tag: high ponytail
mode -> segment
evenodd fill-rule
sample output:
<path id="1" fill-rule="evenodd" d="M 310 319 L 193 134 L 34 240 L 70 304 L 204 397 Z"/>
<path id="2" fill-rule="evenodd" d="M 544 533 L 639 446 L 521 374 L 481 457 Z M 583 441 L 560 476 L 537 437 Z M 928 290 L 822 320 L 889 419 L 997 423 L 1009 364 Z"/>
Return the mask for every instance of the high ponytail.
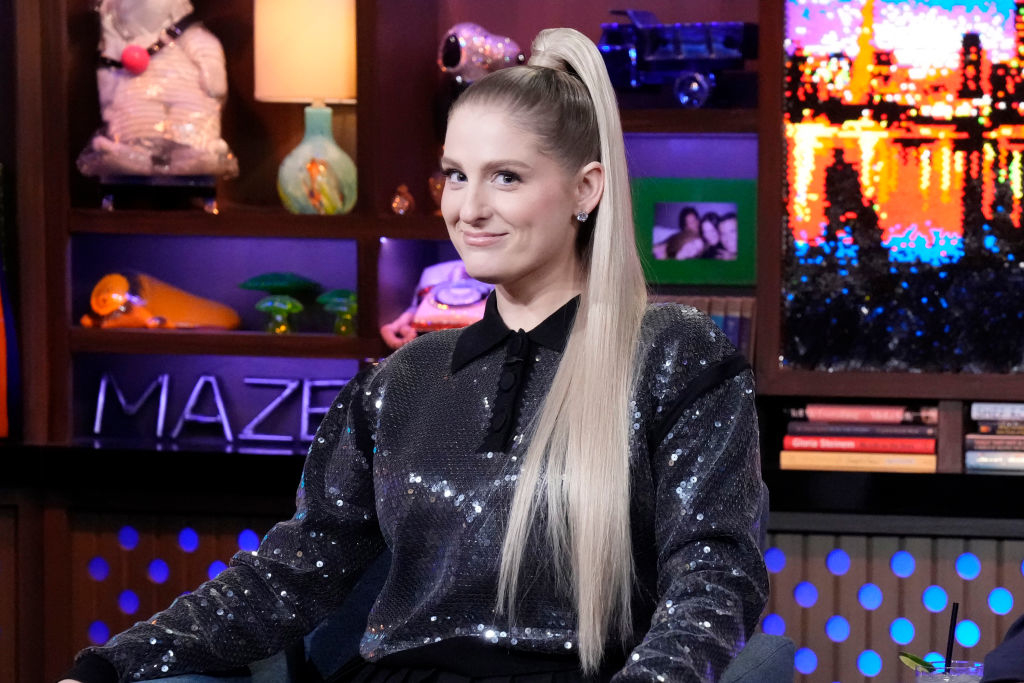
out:
<path id="1" fill-rule="evenodd" d="M 637 343 L 646 301 L 646 285 L 635 246 L 631 200 L 622 133 L 615 95 L 602 59 L 595 45 L 577 30 L 548 28 L 537 35 L 528 65 L 501 70 L 478 81 L 457 101 L 455 108 L 471 103 L 503 104 L 510 116 L 536 134 L 545 150 L 574 173 L 591 161 L 601 161 L 606 181 L 599 205 L 582 228 L 579 247 L 585 285 L 576 319 L 553 383 L 533 424 L 504 540 L 498 590 L 498 609 L 513 615 L 522 558 L 539 506 L 546 505 L 547 530 L 556 568 L 571 588 L 577 608 L 579 655 L 584 672 L 593 672 L 599 667 L 607 638 L 614 629 L 624 641 L 631 635 L 631 600 L 634 576 L 630 527 L 630 450 Z"/>

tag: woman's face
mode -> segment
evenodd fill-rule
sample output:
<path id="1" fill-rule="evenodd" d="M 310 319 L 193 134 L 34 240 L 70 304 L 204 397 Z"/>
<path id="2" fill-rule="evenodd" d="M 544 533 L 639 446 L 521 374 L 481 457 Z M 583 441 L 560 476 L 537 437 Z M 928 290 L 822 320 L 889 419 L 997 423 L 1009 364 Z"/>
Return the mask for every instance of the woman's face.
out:
<path id="1" fill-rule="evenodd" d="M 719 243 L 720 239 L 719 231 L 716 225 L 713 221 L 705 219 L 701 223 L 701 234 L 706 243 L 710 245 L 714 245 Z"/>
<path id="2" fill-rule="evenodd" d="M 578 228 L 574 216 L 582 208 L 577 178 L 541 151 L 537 137 L 513 124 L 511 119 L 497 106 L 469 104 L 456 109 L 449 122 L 441 164 L 446 177 L 441 209 L 451 239 L 472 278 L 503 287 L 508 291 L 537 292 L 546 287 L 574 286 L 580 275 L 575 243 Z"/>

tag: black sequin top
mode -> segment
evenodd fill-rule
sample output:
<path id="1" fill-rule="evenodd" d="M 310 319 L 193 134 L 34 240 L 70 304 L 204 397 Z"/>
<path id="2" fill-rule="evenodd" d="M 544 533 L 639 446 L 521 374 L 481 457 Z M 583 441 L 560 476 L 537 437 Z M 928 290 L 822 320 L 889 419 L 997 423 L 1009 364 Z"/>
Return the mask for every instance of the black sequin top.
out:
<path id="1" fill-rule="evenodd" d="M 577 647 L 573 600 L 558 588 L 544 544 L 534 544 L 523 557 L 523 589 L 514 625 L 495 613 L 495 595 L 505 523 L 525 448 L 522 433 L 549 387 L 578 303 L 574 299 L 530 332 L 507 330 L 491 297 L 484 320 L 466 329 L 433 332 L 408 344 L 381 363 L 360 373 L 342 390 L 321 425 L 306 460 L 294 517 L 273 527 L 255 552 L 236 554 L 229 568 L 152 618 L 79 655 L 78 676 L 102 659 L 125 682 L 189 672 L 225 670 L 265 657 L 309 631 L 340 603 L 365 566 L 387 546 L 394 553 L 390 574 L 370 614 L 360 652 L 368 661 L 450 638 L 470 636 L 510 649 L 565 653 Z M 710 318 L 692 308 L 663 304 L 649 307 L 642 325 L 639 388 L 633 409 L 635 436 L 631 452 L 632 534 L 638 577 L 635 594 L 636 638 L 615 681 L 714 681 L 756 625 L 767 597 L 768 581 L 759 548 L 767 499 L 761 478 L 752 373 Z"/>

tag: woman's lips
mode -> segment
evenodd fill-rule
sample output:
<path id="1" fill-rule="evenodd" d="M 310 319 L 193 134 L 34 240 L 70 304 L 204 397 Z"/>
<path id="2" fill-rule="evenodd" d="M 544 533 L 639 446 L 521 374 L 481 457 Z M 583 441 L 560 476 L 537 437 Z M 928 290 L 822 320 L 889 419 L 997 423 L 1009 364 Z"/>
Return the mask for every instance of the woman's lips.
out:
<path id="1" fill-rule="evenodd" d="M 475 233 L 467 232 L 463 232 L 463 240 L 466 245 L 477 247 L 486 247 L 494 245 L 502 239 L 508 233 L 485 233 L 479 232 Z"/>

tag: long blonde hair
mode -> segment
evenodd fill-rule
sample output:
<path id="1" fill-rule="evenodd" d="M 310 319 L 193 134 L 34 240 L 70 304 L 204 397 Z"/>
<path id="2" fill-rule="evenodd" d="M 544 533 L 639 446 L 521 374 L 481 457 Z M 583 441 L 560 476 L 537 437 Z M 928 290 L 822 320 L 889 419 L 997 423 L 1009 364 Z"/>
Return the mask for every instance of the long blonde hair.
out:
<path id="1" fill-rule="evenodd" d="M 556 375 L 534 423 L 511 508 L 503 549 L 496 607 L 513 621 L 522 556 L 541 505 L 546 505 L 547 530 L 557 572 L 572 589 L 578 616 L 579 655 L 583 669 L 591 673 L 599 667 L 609 632 L 615 626 L 623 640 L 630 636 L 632 623 L 631 602 L 634 574 L 630 527 L 630 448 L 637 339 L 646 303 L 646 286 L 634 241 L 632 208 L 623 139 L 615 95 L 596 45 L 575 29 L 546 29 L 536 36 L 528 65 L 501 70 L 478 81 L 466 91 L 452 110 L 469 103 L 499 104 L 523 127 L 537 135 L 545 152 L 564 163 L 572 174 L 593 160 L 602 162 L 606 180 L 600 205 L 580 228 L 579 250 L 585 284 L 576 318 Z"/>

